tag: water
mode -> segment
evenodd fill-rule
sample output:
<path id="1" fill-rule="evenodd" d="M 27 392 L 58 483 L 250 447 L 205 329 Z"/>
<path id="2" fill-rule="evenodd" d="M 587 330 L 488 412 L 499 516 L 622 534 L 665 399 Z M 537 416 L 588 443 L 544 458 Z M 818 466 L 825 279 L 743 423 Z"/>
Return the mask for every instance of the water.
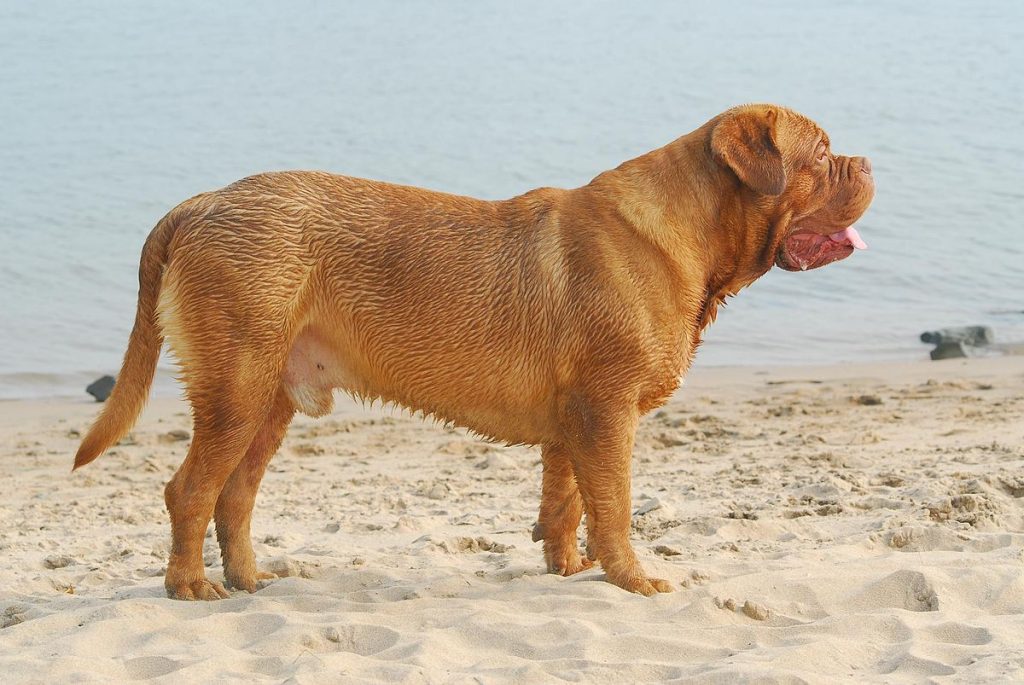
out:
<path id="1" fill-rule="evenodd" d="M 757 100 L 784 103 L 812 116 L 830 132 L 836 151 L 871 156 L 878 189 L 874 205 L 858 227 L 872 248 L 841 263 L 809 274 L 772 272 L 723 309 L 699 355 L 699 364 L 776 364 L 923 358 L 920 331 L 947 325 L 990 324 L 1003 341 L 1024 341 L 1024 218 L 1024 2 L 991 2 L 715 2 L 573 3 L 568 7 L 536 2 L 327 3 L 197 2 L 158 3 L 52 1 L 0 5 L 0 397 L 79 393 L 84 380 L 117 370 L 134 314 L 137 260 L 143 239 L 162 214 L 183 199 L 258 171 L 295 168 L 321 169 L 489 198 L 508 197 L 540 185 L 579 186 L 603 170 L 683 135 L 730 105 Z"/>

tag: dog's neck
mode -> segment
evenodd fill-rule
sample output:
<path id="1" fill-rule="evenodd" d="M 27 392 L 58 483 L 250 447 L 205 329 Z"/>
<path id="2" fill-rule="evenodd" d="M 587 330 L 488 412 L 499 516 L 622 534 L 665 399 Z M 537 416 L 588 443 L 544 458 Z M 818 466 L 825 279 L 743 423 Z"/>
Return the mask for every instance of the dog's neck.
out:
<path id="1" fill-rule="evenodd" d="M 599 193 L 608 193 L 624 221 L 640 236 L 656 247 L 663 255 L 677 285 L 676 291 L 696 298 L 702 304 L 697 312 L 679 312 L 683 316 L 696 316 L 698 332 L 714 321 L 719 305 L 768 271 L 774 263 L 778 242 L 788 222 L 774 211 L 774 202 L 747 189 L 732 172 L 722 167 L 713 159 L 707 143 L 709 132 L 702 128 L 663 147 L 626 162 L 594 179 L 588 187 Z M 694 255 L 702 256 L 695 264 Z"/>

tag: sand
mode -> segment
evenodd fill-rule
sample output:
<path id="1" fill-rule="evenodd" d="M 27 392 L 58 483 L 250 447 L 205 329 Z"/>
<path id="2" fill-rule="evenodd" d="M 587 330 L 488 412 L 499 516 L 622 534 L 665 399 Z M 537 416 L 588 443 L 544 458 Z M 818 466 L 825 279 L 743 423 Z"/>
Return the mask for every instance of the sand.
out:
<path id="1" fill-rule="evenodd" d="M 566 579 L 544 573 L 540 545 L 529 540 L 541 489 L 538 449 L 504 448 L 402 413 L 363 408 L 339 396 L 337 412 L 323 420 L 297 419 L 263 483 L 253 527 L 257 558 L 282 577 L 261 591 L 211 603 L 168 601 L 161 586 L 170 536 L 161 489 L 183 457 L 191 427 L 182 403 L 155 399 L 130 437 L 79 473 L 69 473 L 74 448 L 97 407 L 85 401 L 0 403 L 0 671 L 3 682 L 426 682 L 858 682 L 1024 681 L 1024 357 L 930 363 L 769 370 L 698 369 L 669 405 L 642 421 L 634 460 L 634 542 L 646 569 L 677 584 L 677 592 L 652 598 L 630 595 L 604 582 L 599 568 Z M 223 578 L 213 537 L 205 549 L 210 576 Z"/>

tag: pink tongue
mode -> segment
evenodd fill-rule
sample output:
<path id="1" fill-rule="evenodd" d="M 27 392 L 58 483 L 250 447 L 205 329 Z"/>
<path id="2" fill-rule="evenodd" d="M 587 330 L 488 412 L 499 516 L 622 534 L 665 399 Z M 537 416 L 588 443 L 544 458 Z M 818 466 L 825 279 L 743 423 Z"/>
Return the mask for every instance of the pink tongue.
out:
<path id="1" fill-rule="evenodd" d="M 862 239 L 856 229 L 851 226 L 828 236 L 833 241 L 839 243 L 851 245 L 857 249 L 867 249 L 867 245 Z"/>

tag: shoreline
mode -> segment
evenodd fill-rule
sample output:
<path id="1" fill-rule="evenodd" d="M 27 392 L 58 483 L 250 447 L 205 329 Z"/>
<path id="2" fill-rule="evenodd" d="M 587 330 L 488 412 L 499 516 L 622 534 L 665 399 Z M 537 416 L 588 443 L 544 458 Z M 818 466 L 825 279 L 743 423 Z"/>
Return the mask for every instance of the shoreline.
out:
<path id="1" fill-rule="evenodd" d="M 750 365 L 706 366 L 692 369 L 666 404 L 687 403 L 693 393 L 723 387 L 744 387 L 761 383 L 780 386 L 796 383 L 817 384 L 848 381 L 867 382 L 889 380 L 910 381 L 916 378 L 946 380 L 966 375 L 995 377 L 1003 373 L 1024 373 L 1024 354 L 934 361 L 930 360 L 840 363 L 823 365 L 761 366 Z M 82 431 L 98 413 L 102 405 L 86 393 L 83 385 L 80 395 L 58 395 L 18 398 L 0 398 L 0 430 L 33 425 L 34 417 L 44 419 L 38 425 L 43 426 L 59 414 L 59 421 L 85 421 Z M 170 413 L 188 412 L 188 404 L 183 398 L 181 387 L 170 374 L 159 372 L 136 428 L 153 418 L 162 423 Z M 328 417 L 401 417 L 419 420 L 401 407 L 362 403 L 336 390 L 334 411 Z M 318 420 L 297 414 L 296 421 L 314 422 Z M 656 409 L 646 416 L 658 413 Z"/>
<path id="2" fill-rule="evenodd" d="M 696 368 L 670 402 L 641 420 L 634 451 L 632 543 L 649 574 L 670 580 L 677 591 L 650 599 L 628 594 L 606 583 L 599 568 L 566 578 L 545 574 L 541 546 L 529 540 L 539 501 L 541 467 L 537 448 L 497 446 L 397 410 L 369 409 L 339 394 L 335 412 L 319 420 L 297 417 L 271 465 L 257 500 L 252 532 L 258 563 L 282 577 L 261 591 L 207 604 L 167 600 L 161 583 L 170 545 L 162 488 L 184 457 L 191 429 L 186 404 L 174 398 L 153 398 L 131 435 L 92 465 L 70 474 L 74 449 L 99 407 L 92 399 L 6 401 L 0 405 L 0 478 L 7 484 L 0 509 L 0 667 L 15 680 L 248 680 L 329 682 L 347 678 L 390 681 L 571 680 L 618 682 L 682 679 L 733 683 L 755 679 L 914 682 L 946 674 L 970 682 L 1024 679 L 1024 583 L 1020 571 L 1024 527 L 1024 356 L 935 362 L 762 368 Z M 222 578 L 215 536 L 206 540 L 207 574 Z"/>
<path id="3" fill-rule="evenodd" d="M 828 374 L 840 369 L 862 369 L 866 374 L 877 368 L 953 364 L 966 362 L 1002 360 L 1024 356 L 1024 344 L 1001 344 L 992 348 L 1001 351 L 964 358 L 935 361 L 928 359 L 927 352 L 913 357 L 842 361 L 831 363 L 752 364 L 702 363 L 700 353 L 686 379 L 695 375 L 720 374 L 727 376 L 737 376 L 749 371 L 753 375 L 766 374 L 821 372 Z M 87 385 L 103 376 L 116 374 L 116 369 L 109 372 L 78 372 L 63 374 L 51 374 L 35 372 L 8 373 L 0 376 L 0 404 L 23 402 L 76 401 L 94 402 L 84 389 Z M 173 367 L 161 366 L 157 371 L 150 395 L 151 399 L 164 399 L 178 397 L 182 389 L 175 377 L 177 370 Z M 23 388 L 20 392 L 9 388 Z"/>

